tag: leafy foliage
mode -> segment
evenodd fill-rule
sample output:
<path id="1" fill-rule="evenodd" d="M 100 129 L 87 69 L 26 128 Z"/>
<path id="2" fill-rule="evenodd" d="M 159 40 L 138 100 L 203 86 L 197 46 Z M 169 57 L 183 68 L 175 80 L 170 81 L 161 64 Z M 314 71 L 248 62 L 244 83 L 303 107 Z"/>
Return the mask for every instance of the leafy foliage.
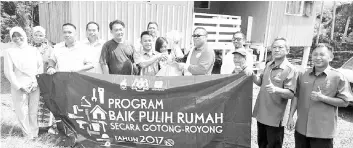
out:
<path id="1" fill-rule="evenodd" d="M 32 40 L 31 34 L 31 28 L 34 26 L 39 25 L 39 19 L 38 4 L 41 2 L 35 1 L 1 1 L 1 41 L 6 43 L 10 41 L 9 32 L 10 29 L 15 26 L 19 26 L 23 28 L 27 34 L 28 38 L 28 42 Z"/>
<path id="2" fill-rule="evenodd" d="M 332 9 L 326 10 L 324 10 L 323 15 L 323 19 L 321 23 L 323 27 L 323 30 L 319 36 L 319 43 L 328 43 L 334 49 L 334 53 L 335 57 L 331 64 L 332 67 L 338 68 L 347 60 L 353 56 L 353 52 L 351 51 L 353 48 L 353 44 L 351 43 L 347 43 L 343 42 L 343 36 L 347 21 L 347 20 L 351 15 L 350 20 L 350 25 L 349 25 L 347 34 L 353 32 L 353 2 L 348 2 L 350 3 L 346 3 L 338 5 L 336 9 L 336 13 L 335 24 L 334 29 L 333 40 L 330 39 L 332 26 L 332 20 L 333 22 L 332 15 L 333 11 Z M 316 34 L 313 38 L 312 51 L 314 47 L 315 48 L 316 39 L 318 34 L 314 33 Z M 320 17 L 320 12 L 318 12 L 317 19 L 321 18 Z"/>

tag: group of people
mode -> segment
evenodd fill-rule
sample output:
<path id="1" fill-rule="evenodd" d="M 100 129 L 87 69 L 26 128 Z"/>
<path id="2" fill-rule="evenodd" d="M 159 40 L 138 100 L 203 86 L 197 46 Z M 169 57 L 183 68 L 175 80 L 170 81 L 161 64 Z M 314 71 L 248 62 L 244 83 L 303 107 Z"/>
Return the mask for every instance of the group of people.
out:
<path id="1" fill-rule="evenodd" d="M 290 130 L 296 129 L 294 135 L 296 148 L 333 148 L 333 138 L 337 130 L 336 127 L 337 123 L 338 107 L 346 107 L 353 98 L 352 92 L 349 83 L 342 73 L 328 65 L 333 59 L 333 55 L 332 48 L 324 44 L 320 44 L 312 51 L 311 56 L 314 66 L 305 70 L 294 67 L 285 56 L 289 53 L 288 41 L 284 38 L 276 38 L 272 44 L 271 50 L 272 54 L 272 60 L 267 63 L 263 73 L 259 75 L 253 75 L 253 82 L 261 88 L 255 104 L 253 112 L 253 116 L 257 121 L 257 139 L 259 148 L 281 148 L 283 143 L 284 133 L 284 125 Z M 288 113 L 286 110 L 288 99 L 291 99 L 290 111 Z M 296 124 L 293 118 L 295 112 L 297 112 L 297 117 Z"/>
<path id="2" fill-rule="evenodd" d="M 38 26 L 33 28 L 34 43 L 28 44 L 26 34 L 20 27 L 15 27 L 10 30 L 10 36 L 15 46 L 7 51 L 5 55 L 5 74 L 11 84 L 11 91 L 15 110 L 24 131 L 30 138 L 38 137 L 38 122 L 46 122 L 45 126 L 53 125 L 52 115 L 46 116 L 51 120 L 38 120 L 38 109 L 43 110 L 41 114 L 48 114 L 48 110 L 44 113 L 43 101 L 41 101 L 35 76 L 41 73 L 54 74 L 58 72 L 87 72 L 107 74 L 153 76 L 172 76 L 211 75 L 215 60 L 215 51 L 207 46 L 207 29 L 198 26 L 192 33 L 194 47 L 187 53 L 182 51 L 180 45 L 180 37 L 170 40 L 170 37 L 157 37 L 158 25 L 155 21 L 148 23 L 147 30 L 142 32 L 140 36 L 141 47 L 137 48 L 124 39 L 125 23 L 119 20 L 115 20 L 109 23 L 110 32 L 114 38 L 106 42 L 98 38 L 99 30 L 99 24 L 95 22 L 89 22 L 86 26 L 87 39 L 83 41 L 76 41 L 76 26 L 69 23 L 63 24 L 62 29 L 64 41 L 52 47 L 45 37 L 45 28 Z M 297 111 L 298 117 L 295 127 L 295 143 L 297 148 L 316 147 L 325 147 L 332 148 L 333 144 L 332 138 L 336 130 L 337 114 L 337 107 L 346 106 L 353 97 L 349 84 L 343 75 L 335 69 L 329 66 L 329 62 L 334 58 L 331 48 L 323 44 L 319 44 L 312 52 L 314 67 L 304 70 L 296 69 L 285 56 L 289 53 L 288 41 L 284 38 L 276 38 L 271 46 L 272 60 L 267 63 L 263 73 L 259 74 L 253 73 L 253 62 L 252 51 L 244 47 L 245 41 L 245 35 L 240 32 L 234 32 L 232 41 L 235 48 L 225 55 L 221 69 L 221 74 L 235 74 L 244 73 L 248 76 L 252 76 L 254 83 L 261 88 L 254 108 L 253 115 L 257 120 L 258 136 L 258 143 L 260 148 L 273 147 L 282 147 L 285 125 L 290 129 L 294 128 L 293 114 Z M 292 99 L 288 120 L 284 117 L 288 99 Z M 182 61 L 183 57 L 187 61 Z"/>

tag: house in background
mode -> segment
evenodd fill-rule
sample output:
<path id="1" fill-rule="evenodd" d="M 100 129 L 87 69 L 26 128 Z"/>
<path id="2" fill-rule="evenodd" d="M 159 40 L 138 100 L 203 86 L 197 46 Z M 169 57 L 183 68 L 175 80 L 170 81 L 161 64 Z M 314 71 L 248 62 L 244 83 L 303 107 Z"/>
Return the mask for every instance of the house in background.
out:
<path id="1" fill-rule="evenodd" d="M 50 40 L 56 43 L 62 41 L 61 29 L 61 25 L 65 23 L 70 22 L 77 26 L 78 30 L 78 39 L 85 39 L 85 25 L 90 21 L 97 21 L 100 25 L 100 35 L 102 39 L 107 40 L 111 39 L 109 27 L 109 22 L 116 19 L 124 21 L 126 25 L 126 39 L 134 44 L 138 44 L 140 33 L 147 29 L 148 22 L 155 21 L 159 24 L 160 36 L 165 36 L 167 32 L 174 30 L 182 32 L 182 41 L 181 45 L 187 49 L 191 48 L 192 40 L 191 36 L 194 28 L 198 25 L 214 29 L 209 31 L 209 44 L 216 48 L 232 48 L 231 44 L 232 34 L 239 29 L 247 35 L 247 40 L 252 44 L 264 49 L 270 45 L 274 38 L 279 37 L 284 37 L 288 39 L 290 46 L 295 47 L 304 47 L 302 62 L 303 67 L 307 65 L 314 29 L 316 15 L 314 7 L 317 2 L 309 1 L 194 1 L 178 1 L 174 2 L 150 1 L 139 2 L 121 1 L 58 1 L 56 2 L 44 2 L 39 5 L 40 24 L 48 30 L 47 35 Z M 197 22 L 201 18 L 208 18 L 215 19 L 215 21 Z M 212 23 L 208 27 L 207 23 Z M 263 49 L 261 55 L 264 55 Z M 220 24 L 223 22 L 227 24 Z"/>
<path id="2" fill-rule="evenodd" d="M 302 62 L 302 66 L 306 67 L 310 51 L 310 47 L 312 44 L 312 40 L 314 33 L 315 19 L 316 17 L 315 6 L 318 2 L 308 1 L 200 1 L 194 3 L 194 13 L 200 13 L 213 14 L 237 16 L 241 17 L 241 24 L 239 28 L 247 37 L 247 40 L 252 44 L 261 46 L 266 48 L 270 46 L 273 40 L 277 37 L 284 37 L 288 40 L 291 47 L 304 47 Z M 230 46 L 231 38 L 229 38 L 229 41 L 225 41 L 226 46 Z M 225 31 L 223 35 L 229 35 Z"/>

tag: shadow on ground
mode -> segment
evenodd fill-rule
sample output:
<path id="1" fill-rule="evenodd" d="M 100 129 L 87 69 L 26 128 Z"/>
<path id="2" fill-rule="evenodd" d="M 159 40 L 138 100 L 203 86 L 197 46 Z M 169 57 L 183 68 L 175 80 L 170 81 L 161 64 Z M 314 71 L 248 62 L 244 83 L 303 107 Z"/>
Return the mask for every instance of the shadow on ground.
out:
<path id="1" fill-rule="evenodd" d="M 3 122 L 2 124 L 1 122 L 1 138 L 5 138 L 11 136 L 23 136 L 23 133 L 20 127 L 12 125 L 11 125 L 8 123 L 7 122 Z"/>
<path id="2" fill-rule="evenodd" d="M 348 122 L 353 123 L 353 107 L 349 107 L 345 108 L 339 108 L 338 115 L 340 117 L 344 120 Z"/>

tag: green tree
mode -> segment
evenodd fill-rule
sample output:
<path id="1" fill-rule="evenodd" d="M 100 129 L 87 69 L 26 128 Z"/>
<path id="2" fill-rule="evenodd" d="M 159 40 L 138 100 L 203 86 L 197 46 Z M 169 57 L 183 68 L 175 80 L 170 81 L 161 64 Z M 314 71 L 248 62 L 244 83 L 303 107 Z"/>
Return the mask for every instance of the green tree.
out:
<path id="1" fill-rule="evenodd" d="M 31 31 L 33 26 L 39 25 L 39 21 L 38 4 L 41 2 L 35 1 L 1 1 L 1 41 L 4 42 L 8 42 L 10 41 L 9 32 L 10 29 L 15 26 L 19 26 L 23 28 L 26 32 L 28 37 L 28 41 L 32 41 L 31 33 L 32 35 Z"/>

